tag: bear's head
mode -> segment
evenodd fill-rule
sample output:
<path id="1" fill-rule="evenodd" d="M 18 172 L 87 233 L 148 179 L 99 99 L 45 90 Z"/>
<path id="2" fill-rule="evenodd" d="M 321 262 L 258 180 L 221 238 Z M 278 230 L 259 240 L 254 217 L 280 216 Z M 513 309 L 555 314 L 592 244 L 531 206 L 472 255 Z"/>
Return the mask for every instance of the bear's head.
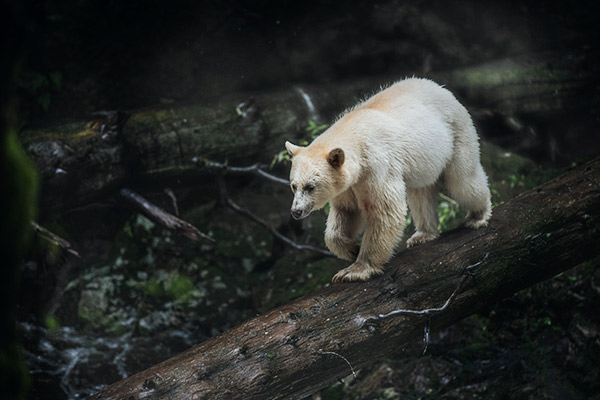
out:
<path id="1" fill-rule="evenodd" d="M 345 159 L 345 153 L 341 148 L 327 149 L 314 143 L 307 147 L 301 147 L 286 141 L 285 146 L 292 159 L 292 165 L 290 173 L 290 186 L 294 195 L 291 213 L 295 219 L 301 219 L 306 217 L 314 210 L 322 209 L 326 203 L 346 189 L 343 167 Z"/>

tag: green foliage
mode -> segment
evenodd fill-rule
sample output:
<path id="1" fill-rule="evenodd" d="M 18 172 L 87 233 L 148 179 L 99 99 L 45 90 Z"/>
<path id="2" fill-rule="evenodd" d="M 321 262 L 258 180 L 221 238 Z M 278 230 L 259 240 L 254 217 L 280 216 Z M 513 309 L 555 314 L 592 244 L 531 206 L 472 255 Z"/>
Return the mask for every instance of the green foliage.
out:
<path id="1" fill-rule="evenodd" d="M 162 284 L 157 279 L 151 278 L 146 282 L 144 290 L 147 295 L 158 298 L 163 297 L 165 292 Z"/>
<path id="2" fill-rule="evenodd" d="M 304 129 L 309 133 L 310 141 L 313 140 L 330 126 L 327 124 L 322 124 L 318 125 L 315 121 L 309 119 L 308 126 Z M 273 158 L 270 164 L 270 168 L 272 168 L 276 165 L 281 163 L 290 162 L 290 157 L 286 149 L 284 149 L 276 154 Z M 309 144 L 309 140 L 305 139 L 301 139 L 299 142 L 299 146 L 305 146 Z"/>
<path id="3" fill-rule="evenodd" d="M 315 121 L 311 120 L 309 120 L 309 124 L 306 128 L 306 131 L 310 133 L 311 140 L 313 140 L 329 127 L 329 125 L 328 124 L 324 124 L 318 125 Z"/>
<path id="4" fill-rule="evenodd" d="M 177 273 L 169 274 L 166 280 L 152 277 L 145 282 L 144 289 L 145 294 L 156 299 L 165 299 L 182 301 L 186 301 L 195 289 L 194 281 L 187 275 Z"/>
<path id="5" fill-rule="evenodd" d="M 492 208 L 493 208 L 504 203 L 503 199 L 502 201 L 500 192 L 496 189 L 492 183 L 490 183 L 490 190 L 491 194 Z"/>
<path id="6" fill-rule="evenodd" d="M 441 200 L 438 205 L 437 211 L 438 217 L 438 230 L 445 231 L 456 226 L 459 222 L 459 218 L 460 206 L 456 201 L 441 193 L 437 196 L 442 199 Z"/>
<path id="7" fill-rule="evenodd" d="M 46 314 L 44 318 L 44 323 L 46 327 L 46 329 L 50 332 L 54 332 L 60 328 L 60 322 L 55 314 Z"/>
<path id="8" fill-rule="evenodd" d="M 290 157 L 289 154 L 286 149 L 285 149 L 275 154 L 275 155 L 272 160 L 269 167 L 272 169 L 275 165 L 282 163 L 286 163 L 290 161 Z"/>
<path id="9" fill-rule="evenodd" d="M 511 189 L 514 189 L 516 186 L 525 187 L 525 176 L 522 174 L 518 175 L 514 173 L 510 173 L 512 174 L 509 174 L 507 180 L 502 180 L 501 183 L 504 184 L 508 183 Z"/>
<path id="10" fill-rule="evenodd" d="M 167 296 L 175 300 L 184 300 L 191 291 L 195 288 L 192 279 L 185 275 L 179 274 L 174 274 L 166 281 L 164 285 Z"/>

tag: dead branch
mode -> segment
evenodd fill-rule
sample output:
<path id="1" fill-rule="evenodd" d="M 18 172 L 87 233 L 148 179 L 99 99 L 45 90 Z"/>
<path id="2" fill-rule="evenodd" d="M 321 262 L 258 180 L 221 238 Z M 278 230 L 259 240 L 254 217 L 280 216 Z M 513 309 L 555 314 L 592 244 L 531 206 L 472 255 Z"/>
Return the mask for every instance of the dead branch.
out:
<path id="1" fill-rule="evenodd" d="M 72 247 L 71 243 L 48 230 L 34 221 L 31 221 L 31 225 L 36 233 L 41 237 L 46 240 L 62 248 L 69 253 L 79 258 L 80 258 L 80 254 L 75 250 Z"/>
<path id="2" fill-rule="evenodd" d="M 159 207 L 153 204 L 138 194 L 127 188 L 120 189 L 120 195 L 137 209 L 154 222 L 168 229 L 181 234 L 193 240 L 198 240 L 201 238 L 214 242 L 214 239 L 198 230 L 198 229 L 189 223 L 178 218 L 168 213 Z"/>
<path id="3" fill-rule="evenodd" d="M 197 161 L 197 165 L 213 171 L 217 176 L 220 193 L 220 198 L 223 204 L 258 224 L 268 231 L 274 236 L 289 246 L 297 250 L 314 252 L 329 257 L 334 257 L 333 253 L 327 250 L 313 246 L 299 244 L 288 238 L 279 232 L 265 221 L 248 210 L 240 206 L 232 200 L 228 194 L 223 177 L 225 175 L 229 173 L 240 174 L 253 174 L 259 176 L 272 182 L 289 185 L 289 181 L 275 176 L 268 173 L 263 170 L 260 164 L 255 164 L 245 167 L 234 167 L 230 166 L 226 163 L 220 163 L 207 160 Z"/>
<path id="4" fill-rule="evenodd" d="M 282 184 L 289 185 L 289 181 L 275 176 L 264 171 L 264 166 L 258 163 L 250 166 L 242 167 L 238 167 L 230 166 L 226 163 L 222 163 L 206 160 L 199 160 L 195 159 L 197 166 L 209 169 L 213 172 L 224 175 L 229 174 L 253 174 L 273 182 Z"/>

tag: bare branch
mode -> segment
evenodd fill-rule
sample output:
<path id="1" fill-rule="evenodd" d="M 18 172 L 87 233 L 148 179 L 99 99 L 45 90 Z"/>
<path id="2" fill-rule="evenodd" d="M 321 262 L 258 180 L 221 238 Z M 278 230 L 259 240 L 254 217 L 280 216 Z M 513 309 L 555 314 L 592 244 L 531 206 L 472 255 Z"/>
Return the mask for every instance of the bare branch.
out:
<path id="1" fill-rule="evenodd" d="M 141 212 L 154 222 L 166 228 L 177 232 L 193 240 L 198 240 L 201 238 L 214 242 L 214 239 L 198 230 L 198 229 L 189 223 L 178 218 L 168 213 L 159 207 L 151 203 L 138 194 L 127 188 L 123 188 L 120 192 L 121 196 L 133 205 Z"/>
<path id="2" fill-rule="evenodd" d="M 224 179 L 220 174 L 218 178 L 221 200 L 223 203 L 233 210 L 243 215 L 257 223 L 276 237 L 294 249 L 315 252 L 330 257 L 335 257 L 334 254 L 324 249 L 309 245 L 305 245 L 299 244 L 288 238 L 279 232 L 268 223 L 251 212 L 235 203 L 229 196 L 225 184 Z"/>
<path id="3" fill-rule="evenodd" d="M 229 173 L 240 174 L 253 174 L 274 182 L 286 185 L 289 185 L 289 181 L 275 176 L 264 171 L 259 163 L 244 167 L 234 167 L 230 166 L 226 163 L 220 163 L 204 159 L 202 160 L 196 160 L 196 165 L 200 167 L 205 167 L 210 170 L 224 175 Z"/>
<path id="4" fill-rule="evenodd" d="M 72 248 L 71 243 L 64 239 L 58 236 L 47 229 L 36 223 L 35 221 L 30 221 L 31 225 L 36 233 L 41 237 L 45 239 L 62 248 L 71 254 L 79 258 L 80 258 L 80 254 Z"/>

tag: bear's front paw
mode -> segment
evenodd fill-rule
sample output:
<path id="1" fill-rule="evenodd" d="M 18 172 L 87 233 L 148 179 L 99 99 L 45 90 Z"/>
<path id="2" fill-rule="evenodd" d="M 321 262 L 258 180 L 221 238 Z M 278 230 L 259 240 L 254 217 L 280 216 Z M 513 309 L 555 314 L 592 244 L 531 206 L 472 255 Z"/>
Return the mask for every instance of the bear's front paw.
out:
<path id="1" fill-rule="evenodd" d="M 438 233 L 434 233 L 417 231 L 407 241 L 406 244 L 408 248 L 436 239 L 439 235 Z"/>
<path id="2" fill-rule="evenodd" d="M 375 275 L 379 275 L 383 273 L 383 270 L 380 266 L 379 268 L 373 267 L 366 263 L 358 261 L 356 261 L 348 267 L 339 271 L 333 278 L 332 281 L 334 283 L 342 282 L 361 281 L 366 281 L 371 277 Z"/>

